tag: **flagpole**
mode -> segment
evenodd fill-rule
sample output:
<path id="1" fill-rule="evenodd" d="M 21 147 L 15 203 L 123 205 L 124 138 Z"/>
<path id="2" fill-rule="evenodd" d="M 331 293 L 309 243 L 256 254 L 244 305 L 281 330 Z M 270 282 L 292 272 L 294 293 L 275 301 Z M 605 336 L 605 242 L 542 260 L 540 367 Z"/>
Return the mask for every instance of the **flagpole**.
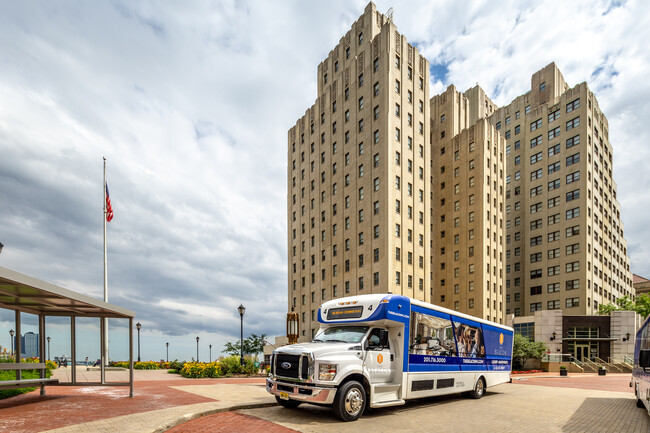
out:
<path id="1" fill-rule="evenodd" d="M 107 195 L 106 174 L 106 157 L 103 157 L 104 168 L 103 177 L 104 177 L 103 182 L 103 216 L 104 260 L 104 302 L 108 302 L 108 291 L 107 268 L 107 200 L 106 193 Z M 109 361 L 108 338 L 108 319 L 104 317 L 104 337 L 103 335 L 104 342 L 103 365 L 108 365 Z"/>

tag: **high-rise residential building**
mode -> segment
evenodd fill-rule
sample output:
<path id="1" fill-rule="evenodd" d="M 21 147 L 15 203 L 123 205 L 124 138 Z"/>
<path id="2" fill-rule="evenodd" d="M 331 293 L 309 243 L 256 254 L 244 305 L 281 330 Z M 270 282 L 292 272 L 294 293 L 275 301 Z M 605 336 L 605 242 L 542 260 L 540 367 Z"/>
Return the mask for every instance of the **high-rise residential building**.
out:
<path id="1" fill-rule="evenodd" d="M 21 338 L 21 356 L 26 358 L 39 357 L 39 334 L 35 334 L 34 332 L 26 332 Z"/>
<path id="2" fill-rule="evenodd" d="M 539 310 L 564 310 L 567 316 L 594 314 L 600 305 L 634 293 L 612 169 L 612 148 L 609 142 L 607 120 L 585 82 L 570 89 L 554 63 L 532 75 L 532 90 L 499 109 L 478 85 L 462 93 L 453 86 L 429 100 L 429 63 L 396 29 L 393 22 L 370 2 L 362 15 L 318 67 L 316 101 L 288 132 L 288 307 L 299 312 L 302 339 L 311 337 L 318 327 L 316 313 L 324 300 L 366 293 L 397 293 L 504 324 L 508 315 L 528 316 Z"/>
<path id="3" fill-rule="evenodd" d="M 570 89 L 555 64 L 551 63 L 532 76 L 530 91 L 516 98 L 508 105 L 497 110 L 489 119 L 507 140 L 506 219 L 506 260 L 507 313 L 517 316 L 528 316 L 539 310 L 562 310 L 569 315 L 588 315 L 596 313 L 600 304 L 613 302 L 624 295 L 634 296 L 627 248 L 613 174 L 613 150 L 609 140 L 609 126 L 594 94 L 584 82 Z"/>
<path id="4" fill-rule="evenodd" d="M 434 96 L 430 102 L 431 107 L 432 179 L 432 236 L 433 240 L 432 257 L 434 279 L 433 302 L 442 306 L 500 323 L 505 322 L 505 290 L 504 283 L 505 261 L 505 140 L 487 119 L 497 107 L 479 86 L 460 94 L 452 84 L 444 93 Z"/>
<path id="5" fill-rule="evenodd" d="M 371 2 L 362 15 L 317 68 L 318 93 L 316 101 L 288 132 L 288 293 L 289 309 L 295 307 L 299 315 L 302 337 L 310 337 L 319 326 L 315 316 L 323 300 L 359 294 L 389 292 L 407 295 L 420 300 L 431 301 L 432 266 L 429 261 L 431 244 L 431 160 L 429 138 L 429 63 L 399 32 L 390 18 L 378 12 Z"/>

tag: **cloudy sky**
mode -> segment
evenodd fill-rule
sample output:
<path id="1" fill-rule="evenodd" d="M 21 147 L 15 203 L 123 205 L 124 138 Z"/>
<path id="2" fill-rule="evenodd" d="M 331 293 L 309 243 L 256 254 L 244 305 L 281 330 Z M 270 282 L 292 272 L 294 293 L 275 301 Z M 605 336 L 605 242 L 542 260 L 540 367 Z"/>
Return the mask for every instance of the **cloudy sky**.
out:
<path id="1" fill-rule="evenodd" d="M 238 304 L 246 306 L 245 333 L 283 334 L 286 309 L 286 132 L 316 99 L 316 68 L 364 10 L 366 1 L 196 1 L 192 2 L 100 1 L 54 1 L 4 2 L 0 16 L 0 214 L 0 265 L 100 299 L 103 295 L 102 218 L 102 156 L 108 159 L 107 175 L 115 217 L 108 226 L 109 301 L 135 311 L 142 326 L 142 358 L 164 359 L 166 342 L 170 342 L 170 358 L 189 359 L 196 354 L 195 336 L 200 336 L 201 354 L 212 344 L 214 357 L 227 341 L 239 339 Z M 379 12 L 393 7 L 395 24 L 432 64 L 432 95 L 454 83 L 461 91 L 479 83 L 497 104 L 504 105 L 529 90 L 531 74 L 554 60 L 571 86 L 586 80 L 609 119 L 614 155 L 614 172 L 633 272 L 650 277 L 649 226 L 646 221 L 650 192 L 650 171 L 644 168 L 650 157 L 650 7 L 641 1 L 487 1 L 429 0 L 402 2 L 376 1 Z M 82 323 L 79 356 L 97 357 L 96 322 Z M 53 336 L 52 356 L 69 352 L 67 323 L 54 321 L 47 332 Z M 124 330 L 115 325 L 111 342 L 112 358 L 126 359 Z M 13 314 L 0 309 L 0 346 L 9 345 L 8 330 L 14 326 Z M 34 317 L 25 314 L 26 330 L 36 330 Z"/>

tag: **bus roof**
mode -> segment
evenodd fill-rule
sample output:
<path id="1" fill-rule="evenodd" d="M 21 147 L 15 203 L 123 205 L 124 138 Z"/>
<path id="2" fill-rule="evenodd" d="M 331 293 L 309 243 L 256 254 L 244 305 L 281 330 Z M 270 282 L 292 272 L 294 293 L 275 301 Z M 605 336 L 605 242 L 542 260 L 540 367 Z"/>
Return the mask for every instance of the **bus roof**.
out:
<path id="1" fill-rule="evenodd" d="M 513 328 L 494 322 L 452 310 L 432 304 L 421 301 L 401 295 L 391 294 L 369 294 L 367 295 L 358 295 L 335 299 L 324 302 L 320 307 L 321 309 L 324 307 L 331 308 L 334 306 L 341 305 L 342 303 L 355 302 L 368 303 L 366 302 L 378 303 L 385 299 L 390 299 L 397 298 L 409 300 L 410 304 L 429 309 L 445 313 L 454 316 L 466 319 L 511 331 L 513 331 Z"/>

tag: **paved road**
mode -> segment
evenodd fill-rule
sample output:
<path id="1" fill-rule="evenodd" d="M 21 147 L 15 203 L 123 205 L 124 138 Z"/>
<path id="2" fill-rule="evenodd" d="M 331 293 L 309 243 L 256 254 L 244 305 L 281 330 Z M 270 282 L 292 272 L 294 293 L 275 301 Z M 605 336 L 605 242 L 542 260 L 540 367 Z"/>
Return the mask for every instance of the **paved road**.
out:
<path id="1" fill-rule="evenodd" d="M 565 388 L 517 384 L 503 384 L 493 388 L 480 400 L 465 399 L 458 396 L 450 396 L 417 400 L 400 407 L 371 410 L 356 422 L 350 423 L 339 422 L 329 409 L 306 405 L 293 410 L 276 407 L 241 411 L 242 414 L 251 415 L 302 432 L 325 432 L 400 431 L 481 432 L 535 432 L 650 433 L 650 417 L 641 409 L 636 408 L 634 396 L 629 392 L 598 391 L 589 389 Z"/>
<path id="2" fill-rule="evenodd" d="M 610 375 L 603 377 L 592 375 L 575 375 L 569 378 L 546 375 L 517 377 L 512 384 L 504 384 L 491 388 L 482 400 L 464 399 L 457 395 L 409 401 L 403 406 L 368 411 L 357 422 L 345 423 L 338 421 L 329 408 L 305 405 L 297 409 L 285 409 L 278 406 L 205 416 L 175 427 L 169 433 L 191 433 L 203 431 L 225 432 L 230 431 L 301 432 L 343 432 L 357 433 L 361 431 L 382 432 L 388 431 L 447 432 L 533 432 L 650 433 L 650 417 L 641 409 L 636 408 L 634 397 L 629 387 L 629 375 Z"/>

